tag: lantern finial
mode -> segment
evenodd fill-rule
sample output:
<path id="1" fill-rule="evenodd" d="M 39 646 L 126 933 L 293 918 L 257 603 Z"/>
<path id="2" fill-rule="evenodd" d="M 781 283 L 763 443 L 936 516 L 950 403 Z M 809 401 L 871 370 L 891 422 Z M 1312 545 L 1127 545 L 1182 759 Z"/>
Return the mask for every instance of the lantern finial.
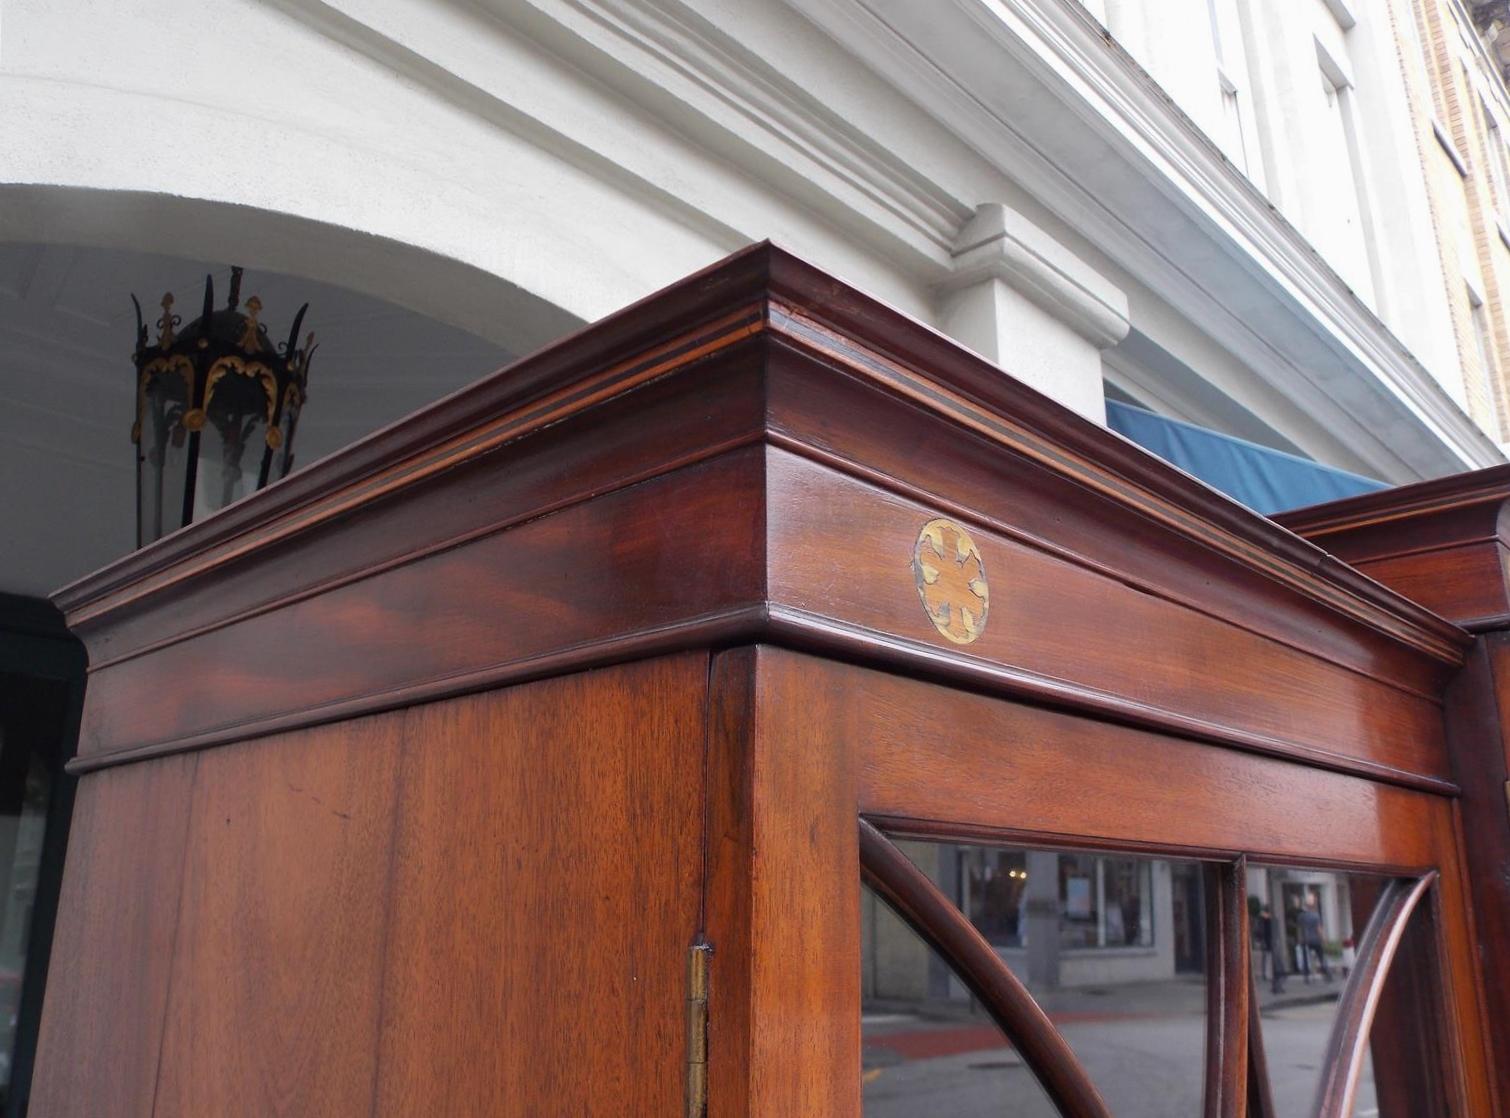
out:
<path id="1" fill-rule="evenodd" d="M 160 304 L 164 313 L 157 322 L 160 332 L 157 345 L 161 348 L 166 348 L 172 345 L 176 337 L 174 327 L 181 322 L 180 317 L 173 314 L 172 309 L 174 298 L 171 292 L 167 292 L 163 296 Z"/>

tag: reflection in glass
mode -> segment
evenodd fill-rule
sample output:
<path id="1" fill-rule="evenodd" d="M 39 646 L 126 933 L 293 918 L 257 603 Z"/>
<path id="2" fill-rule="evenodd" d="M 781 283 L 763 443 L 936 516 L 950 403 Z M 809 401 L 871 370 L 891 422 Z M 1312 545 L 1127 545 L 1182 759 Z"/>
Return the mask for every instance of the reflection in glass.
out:
<path id="1" fill-rule="evenodd" d="M 6 778 L 0 789 L 0 1100 L 8 1099 L 21 995 L 41 860 L 50 786 L 49 774 L 40 757 L 25 748 L 26 742 L 9 740 L 0 725 L 0 771 Z M 16 772 L 17 762 L 25 769 Z"/>
<path id="2" fill-rule="evenodd" d="M 1324 1057 L 1344 986 L 1356 962 L 1356 943 L 1365 926 L 1381 879 L 1370 876 L 1250 865 L 1247 880 L 1254 969 L 1264 1047 L 1277 1114 L 1310 1113 L 1322 1074 Z M 1377 1114 L 1371 1067 L 1366 1065 L 1359 1083 L 1355 1112 L 1360 1115 Z"/>
<path id="3" fill-rule="evenodd" d="M 1439 1016 L 1445 1003 L 1436 945 L 1437 932 L 1429 896 L 1412 913 L 1385 980 L 1370 1034 L 1371 1069 L 1367 1073 L 1368 1084 L 1377 1089 L 1378 1105 L 1360 1095 L 1353 1112 L 1356 1118 L 1416 1118 L 1453 1113 L 1448 1104 L 1442 1045 L 1447 1039 Z"/>
<path id="4" fill-rule="evenodd" d="M 944 961 L 867 888 L 862 891 L 862 1069 L 865 1118 L 919 1118 L 943 1113 L 955 1118 L 1054 1118 L 1058 1113 L 1030 1071 L 980 1005 L 963 994 Z"/>
<path id="5" fill-rule="evenodd" d="M 260 468 L 264 455 L 270 393 L 277 389 L 257 377 L 232 372 L 220 377 L 207 392 L 206 421 L 200 431 L 201 446 L 198 460 L 193 520 L 198 521 L 258 488 Z"/>
<path id="6" fill-rule="evenodd" d="M 999 846 L 904 842 L 897 845 L 959 906 L 1048 1013 L 1115 1114 L 1136 1118 L 1200 1113 L 1202 1103 L 1206 1023 L 1204 878 L 1196 863 Z M 865 1112 L 868 1118 L 948 1114 L 959 1117 L 1054 1114 L 1040 1087 L 948 967 L 867 891 L 864 913 Z"/>
<path id="7" fill-rule="evenodd" d="M 138 540 L 154 539 L 181 526 L 184 485 L 187 467 L 187 433 L 180 422 L 188 401 L 189 386 L 183 375 L 176 370 L 159 372 L 150 380 L 144 390 L 146 408 L 138 451 Z"/>

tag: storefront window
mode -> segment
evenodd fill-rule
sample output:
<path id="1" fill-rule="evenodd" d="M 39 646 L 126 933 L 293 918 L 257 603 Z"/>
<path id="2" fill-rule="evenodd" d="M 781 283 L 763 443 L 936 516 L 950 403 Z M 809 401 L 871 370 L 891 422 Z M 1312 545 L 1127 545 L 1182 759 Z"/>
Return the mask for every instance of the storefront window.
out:
<path id="1" fill-rule="evenodd" d="M 1152 911 L 1152 864 L 1146 861 L 1067 853 L 1030 858 L 1024 851 L 963 846 L 958 848 L 961 907 L 990 943 L 999 947 L 1020 948 L 1027 946 L 1026 908 L 1036 891 L 1029 889 L 1030 872 L 1057 874 L 1057 897 L 1060 948 L 1089 949 L 1108 947 L 1148 947 L 1153 944 Z"/>
<path id="2" fill-rule="evenodd" d="M 1151 922 L 1151 864 L 1147 862 L 1116 859 L 1100 859 L 1101 887 L 1104 907 L 1101 928 L 1103 946 L 1150 946 L 1153 942 Z"/>
<path id="3" fill-rule="evenodd" d="M 1098 902 L 1098 869 L 1101 859 L 1086 855 L 1059 855 L 1058 864 L 1060 915 L 1060 945 L 1065 948 L 1086 948 L 1101 946 L 1103 926 L 1101 906 Z"/>

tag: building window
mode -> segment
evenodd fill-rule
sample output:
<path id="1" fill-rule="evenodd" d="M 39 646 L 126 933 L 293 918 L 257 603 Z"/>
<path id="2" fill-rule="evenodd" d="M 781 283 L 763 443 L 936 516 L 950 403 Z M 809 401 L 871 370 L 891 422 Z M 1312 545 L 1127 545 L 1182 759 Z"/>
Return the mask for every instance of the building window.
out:
<path id="1" fill-rule="evenodd" d="M 1240 38 L 1235 9 L 1231 10 L 1231 0 L 1207 0 L 1207 12 L 1216 64 L 1216 72 L 1222 107 L 1221 125 L 1223 134 L 1219 139 L 1219 145 L 1233 163 L 1246 174 L 1249 174 L 1250 161 L 1248 156 L 1246 128 L 1233 57 L 1229 52 L 1232 40 Z"/>
<path id="2" fill-rule="evenodd" d="M 1499 416 L 1494 387 L 1496 379 L 1490 330 L 1487 313 L 1483 298 L 1471 282 L 1464 282 L 1470 310 L 1470 322 L 1484 390 L 1487 400 L 1487 414 L 1481 424 L 1495 441 L 1503 443 L 1506 439 L 1504 425 Z"/>
<path id="3" fill-rule="evenodd" d="M 1102 913 L 1101 926 L 1101 946 L 1152 946 L 1152 900 L 1151 863 L 1122 859 L 1100 859 Z"/>
<path id="4" fill-rule="evenodd" d="M 1151 911 L 1152 907 L 1151 867 L 1149 862 L 1084 855 L 1060 855 L 1059 862 L 1061 917 L 1060 945 L 1064 948 L 1145 947 L 1152 945 Z"/>
<path id="5" fill-rule="evenodd" d="M 1503 237 L 1506 233 L 1507 224 L 1504 215 L 1510 211 L 1510 153 L 1507 149 L 1503 131 L 1496 115 L 1487 103 L 1480 98 L 1479 105 L 1484 127 L 1485 141 L 1485 162 L 1488 168 L 1492 200 L 1491 205 Z"/>
<path id="6" fill-rule="evenodd" d="M 1433 134 L 1440 148 L 1447 156 L 1461 178 L 1467 178 L 1470 173 L 1468 163 L 1456 146 L 1443 125 L 1435 117 L 1432 121 Z"/>
<path id="7" fill-rule="evenodd" d="M 1329 258 L 1340 273 L 1371 302 L 1377 302 L 1381 288 L 1381 266 L 1375 241 L 1371 234 L 1371 194 L 1368 187 L 1367 164 L 1356 118 L 1355 93 L 1352 79 L 1341 60 L 1333 57 L 1317 39 L 1315 44 L 1324 103 L 1319 157 L 1331 164 L 1326 173 L 1317 173 L 1316 182 L 1338 184 L 1327 190 L 1319 208 L 1327 214 L 1312 234 L 1319 244 L 1330 244 Z"/>
<path id="8" fill-rule="evenodd" d="M 1248 170 L 1245 133 L 1237 87 L 1227 75 L 1225 70 L 1218 69 L 1218 77 L 1221 89 L 1223 112 L 1223 124 L 1226 131 L 1227 148 L 1233 161 L 1246 174 Z"/>
<path id="9" fill-rule="evenodd" d="M 1470 316 L 1480 369 L 1486 378 L 1493 378 L 1492 350 L 1490 343 L 1486 311 L 1484 301 L 1471 284 L 1466 286 L 1470 310 Z"/>

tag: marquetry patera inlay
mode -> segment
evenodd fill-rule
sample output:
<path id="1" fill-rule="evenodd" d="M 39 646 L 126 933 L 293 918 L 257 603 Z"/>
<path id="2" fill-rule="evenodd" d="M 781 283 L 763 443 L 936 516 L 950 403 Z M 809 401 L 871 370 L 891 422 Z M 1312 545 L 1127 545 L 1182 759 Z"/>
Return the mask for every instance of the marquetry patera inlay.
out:
<path id="1" fill-rule="evenodd" d="M 985 568 L 978 548 L 965 529 L 945 519 L 933 519 L 922 527 L 914 547 L 913 565 L 917 590 L 925 610 L 937 631 L 952 643 L 967 644 L 977 639 L 985 629 L 989 605 L 989 590 Z"/>

